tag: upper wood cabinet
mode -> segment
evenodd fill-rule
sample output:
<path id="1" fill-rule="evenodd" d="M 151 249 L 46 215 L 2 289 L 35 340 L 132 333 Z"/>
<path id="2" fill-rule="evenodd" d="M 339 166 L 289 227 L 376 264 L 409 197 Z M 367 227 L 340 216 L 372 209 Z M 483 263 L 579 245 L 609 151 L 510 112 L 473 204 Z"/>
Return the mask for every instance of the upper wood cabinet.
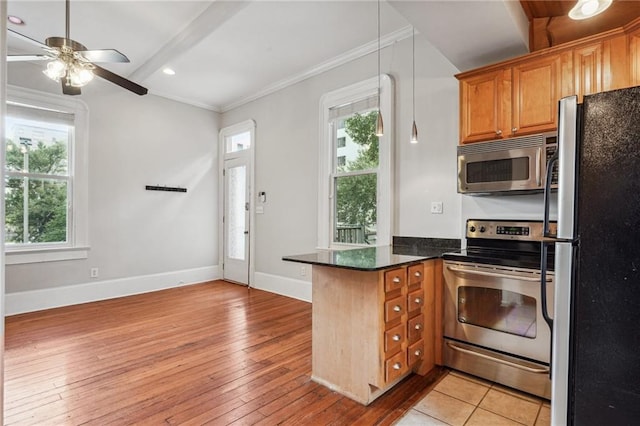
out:
<path id="1" fill-rule="evenodd" d="M 524 134 L 542 132 L 557 128 L 557 101 L 560 97 L 562 80 L 560 55 L 520 63 L 513 66 L 469 76 L 460 79 L 460 118 L 461 142 L 466 143 L 512 137 Z"/>
<path id="2" fill-rule="evenodd" d="M 508 92 L 508 82 L 510 78 L 510 70 L 498 70 L 460 80 L 461 135 L 463 142 L 472 142 L 500 138 L 504 129 L 505 115 L 504 111 L 506 103 L 510 103 L 511 96 Z"/>
<path id="3" fill-rule="evenodd" d="M 544 132 L 557 128 L 557 117 L 558 101 L 561 96 L 562 77 L 561 72 L 561 55 L 540 58 L 515 65 L 512 70 L 512 110 L 511 127 L 509 131 L 510 137 L 526 134 Z"/>
<path id="4" fill-rule="evenodd" d="M 640 85 L 640 22 L 633 30 L 629 35 L 629 43 L 631 76 L 630 75 L 631 85 L 634 86 Z"/>
<path id="5" fill-rule="evenodd" d="M 632 86 L 640 85 L 640 18 L 625 27 L 527 55 L 507 61 L 456 75 L 460 82 L 460 144 L 540 133 L 557 129 L 558 101 L 563 97 L 576 94 L 580 103 L 585 95 Z"/>

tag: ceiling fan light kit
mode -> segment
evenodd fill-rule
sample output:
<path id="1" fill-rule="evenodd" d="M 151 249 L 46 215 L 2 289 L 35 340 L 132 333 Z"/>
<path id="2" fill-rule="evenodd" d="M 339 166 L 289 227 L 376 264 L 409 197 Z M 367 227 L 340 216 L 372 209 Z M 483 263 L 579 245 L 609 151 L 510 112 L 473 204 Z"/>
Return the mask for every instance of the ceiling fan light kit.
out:
<path id="1" fill-rule="evenodd" d="M 9 62 L 18 61 L 47 60 L 48 62 L 43 72 L 47 77 L 57 82 L 61 82 L 63 94 L 70 95 L 81 95 L 80 88 L 91 82 L 96 75 L 139 95 L 146 95 L 147 89 L 127 79 L 98 66 L 95 62 L 113 62 L 128 63 L 129 59 L 121 53 L 114 49 L 89 50 L 83 45 L 70 38 L 69 33 L 70 21 L 69 17 L 70 13 L 69 0 L 66 1 L 65 37 L 48 37 L 44 44 L 14 31 L 8 30 L 9 34 L 44 49 L 45 53 L 37 55 L 11 55 L 7 58 Z"/>
<path id="2" fill-rule="evenodd" d="M 599 14 L 606 10 L 611 4 L 613 0 L 578 0 L 575 6 L 570 10 L 569 15 L 570 18 L 576 20 L 581 20 L 589 18 Z"/>

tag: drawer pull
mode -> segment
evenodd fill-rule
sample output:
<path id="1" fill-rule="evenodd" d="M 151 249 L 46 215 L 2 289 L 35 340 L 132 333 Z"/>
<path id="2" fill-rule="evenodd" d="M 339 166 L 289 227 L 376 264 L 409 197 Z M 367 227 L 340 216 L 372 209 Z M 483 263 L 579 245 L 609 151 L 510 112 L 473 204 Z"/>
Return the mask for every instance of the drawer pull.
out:
<path id="1" fill-rule="evenodd" d="M 396 362 L 396 363 L 392 365 L 394 366 L 392 368 L 395 370 L 399 370 L 403 367 L 402 366 L 400 362 Z"/>
<path id="2" fill-rule="evenodd" d="M 401 312 L 402 309 L 400 305 L 396 305 L 393 307 L 393 311 L 397 312 Z"/>
<path id="3" fill-rule="evenodd" d="M 418 297 L 416 297 L 414 302 L 419 305 L 422 304 L 422 299 Z"/>
<path id="4" fill-rule="evenodd" d="M 400 283 L 401 281 L 400 277 L 396 277 L 398 276 L 394 277 L 392 281 L 394 282 L 392 283 Z"/>
<path id="5" fill-rule="evenodd" d="M 417 270 L 414 274 L 415 277 L 420 277 L 421 275 L 422 274 L 418 271 Z"/>
<path id="6" fill-rule="evenodd" d="M 422 324 L 418 323 L 414 326 L 415 330 L 421 330 L 422 328 Z"/>
<path id="7" fill-rule="evenodd" d="M 401 340 L 401 335 L 399 334 L 395 334 L 394 336 L 393 334 L 392 340 L 396 341 L 397 342 Z"/>
<path id="8" fill-rule="evenodd" d="M 422 355 L 422 351 L 420 349 L 416 349 L 414 353 L 414 354 L 416 357 L 420 357 Z"/>

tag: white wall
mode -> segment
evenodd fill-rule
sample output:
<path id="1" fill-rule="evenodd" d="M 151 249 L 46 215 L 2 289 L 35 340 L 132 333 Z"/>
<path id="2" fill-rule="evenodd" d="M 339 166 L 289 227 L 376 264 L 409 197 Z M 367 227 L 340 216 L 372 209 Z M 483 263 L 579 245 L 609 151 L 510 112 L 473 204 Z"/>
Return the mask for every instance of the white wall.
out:
<path id="1" fill-rule="evenodd" d="M 255 237 L 256 241 L 256 285 L 260 287 L 268 281 L 272 284 L 280 279 L 284 287 L 307 284 L 311 277 L 308 268 L 305 276 L 301 276 L 301 265 L 281 261 L 283 255 L 299 254 L 314 250 L 317 242 L 317 217 L 319 102 L 323 94 L 375 76 L 377 72 L 377 55 L 373 53 L 222 114 L 222 128 L 249 119 L 256 120 L 256 192 L 265 191 L 267 196 L 263 214 L 256 215 Z M 457 71 L 440 53 L 418 36 L 416 40 L 416 120 L 420 135 L 420 145 L 409 145 L 412 116 L 411 103 L 411 38 L 385 48 L 382 53 L 381 72 L 394 76 L 396 90 L 396 213 L 394 235 L 453 238 L 460 238 L 460 197 L 456 192 L 456 148 L 458 137 L 458 82 L 453 76 Z M 429 215 L 430 201 L 444 202 L 444 215 Z M 269 289 L 286 293 L 290 290 Z"/>
<path id="2" fill-rule="evenodd" d="M 9 295 L 64 286 L 93 285 L 91 291 L 101 292 L 100 286 L 115 286 L 114 280 L 135 278 L 120 286 L 135 293 L 136 277 L 165 275 L 177 283 L 193 278 L 189 271 L 213 271 L 218 265 L 217 232 L 217 142 L 219 115 L 213 112 L 151 95 L 140 97 L 107 82 L 96 79 L 83 89 L 82 99 L 89 106 L 89 231 L 90 249 L 88 259 L 6 266 L 6 290 Z M 60 86 L 46 79 L 37 65 L 15 63 L 9 66 L 8 79 L 10 84 L 59 94 Z M 189 192 L 183 193 L 145 191 L 145 185 L 184 186 Z M 99 279 L 89 279 L 91 267 L 99 267 Z M 40 293 L 41 298 L 52 293 Z M 8 302 L 7 309 L 12 312 Z"/>

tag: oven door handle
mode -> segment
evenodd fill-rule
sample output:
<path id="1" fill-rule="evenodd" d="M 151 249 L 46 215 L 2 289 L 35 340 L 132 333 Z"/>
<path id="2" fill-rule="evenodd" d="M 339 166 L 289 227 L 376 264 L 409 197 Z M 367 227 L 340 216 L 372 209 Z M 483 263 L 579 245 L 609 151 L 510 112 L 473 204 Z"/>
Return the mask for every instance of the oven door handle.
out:
<path id="1" fill-rule="evenodd" d="M 532 373 L 539 374 L 549 374 L 549 368 L 533 368 L 513 362 L 507 360 L 494 357 L 458 346 L 454 343 L 448 341 L 447 346 L 456 351 L 475 356 L 512 367 Z"/>
<path id="2" fill-rule="evenodd" d="M 540 282 L 541 278 L 537 277 L 524 276 L 503 274 L 495 272 L 486 271 L 478 270 L 471 270 L 457 267 L 449 265 L 447 265 L 447 269 L 459 273 L 466 273 L 485 276 L 491 277 L 502 278 L 514 279 L 531 282 Z M 549 282 L 553 281 L 549 278 L 546 278 L 545 282 Z"/>

